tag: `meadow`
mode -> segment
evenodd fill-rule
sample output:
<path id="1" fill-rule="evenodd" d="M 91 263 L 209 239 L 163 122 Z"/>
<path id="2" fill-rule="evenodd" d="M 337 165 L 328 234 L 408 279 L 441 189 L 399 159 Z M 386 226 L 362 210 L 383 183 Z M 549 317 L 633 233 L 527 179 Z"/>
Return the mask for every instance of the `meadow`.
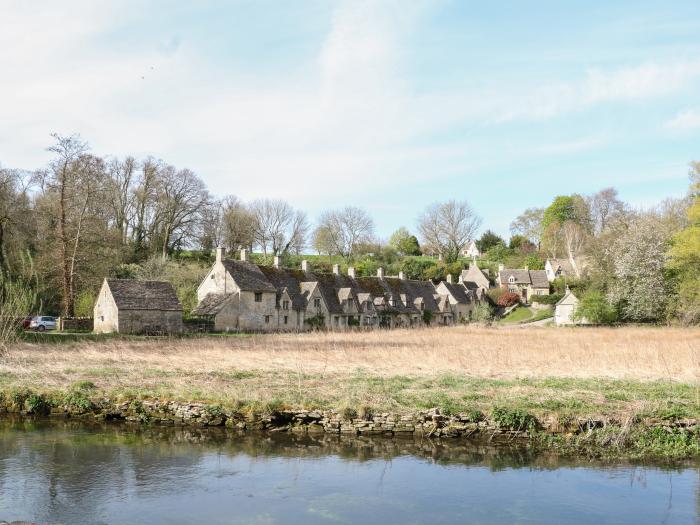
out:
<path id="1" fill-rule="evenodd" d="M 365 332 L 326 332 L 171 339 L 110 338 L 91 340 L 68 340 L 61 344 L 22 341 L 0 360 L 0 390 L 64 391 L 81 382 L 92 382 L 104 395 L 201 401 L 235 407 L 346 408 L 407 412 L 436 407 L 447 413 L 480 410 L 488 413 L 496 407 L 524 409 L 540 417 L 556 416 L 649 417 L 665 418 L 700 417 L 700 329 L 653 327 L 592 328 L 514 328 L 461 326 L 457 327 Z"/>

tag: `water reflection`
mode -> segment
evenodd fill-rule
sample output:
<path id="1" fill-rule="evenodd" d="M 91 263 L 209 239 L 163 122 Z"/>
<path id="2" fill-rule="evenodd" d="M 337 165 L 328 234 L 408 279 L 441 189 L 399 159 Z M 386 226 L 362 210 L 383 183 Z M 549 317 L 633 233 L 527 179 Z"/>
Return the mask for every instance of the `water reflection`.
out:
<path id="1" fill-rule="evenodd" d="M 122 425 L 89 425 L 68 421 L 49 422 L 5 421 L 0 423 L 0 520 L 28 519 L 40 523 L 171 524 L 188 523 L 484 523 L 696 523 L 698 475 L 694 464 L 671 467 L 625 464 L 612 465 L 534 453 L 524 448 L 470 444 L 460 441 L 363 439 L 328 436 L 239 435 L 221 430 L 126 427 Z"/>

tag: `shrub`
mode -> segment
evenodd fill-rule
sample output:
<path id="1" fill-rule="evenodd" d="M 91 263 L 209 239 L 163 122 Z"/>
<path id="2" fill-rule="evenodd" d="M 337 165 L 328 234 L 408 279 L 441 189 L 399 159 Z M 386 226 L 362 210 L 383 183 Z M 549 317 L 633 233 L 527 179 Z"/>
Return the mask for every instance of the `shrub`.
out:
<path id="1" fill-rule="evenodd" d="M 433 317 L 433 312 L 430 310 L 424 310 L 422 315 L 424 323 L 429 326 L 431 322 Z"/>
<path id="2" fill-rule="evenodd" d="M 574 321 L 579 321 L 586 320 L 591 323 L 609 325 L 614 324 L 618 319 L 618 314 L 615 308 L 610 305 L 602 293 L 597 291 L 590 291 L 583 296 L 574 312 L 573 317 Z"/>
<path id="3" fill-rule="evenodd" d="M 563 294 L 559 294 L 555 293 L 556 294 L 544 295 L 534 295 L 529 298 L 533 302 L 550 305 L 554 305 L 563 298 Z"/>
<path id="4" fill-rule="evenodd" d="M 472 313 L 472 321 L 476 322 L 489 323 L 493 320 L 495 316 L 493 311 L 491 307 L 487 304 L 482 303 L 477 305 L 474 309 Z"/>
<path id="5" fill-rule="evenodd" d="M 321 329 L 325 327 L 325 319 L 323 315 L 317 315 L 312 317 L 305 319 L 305 323 L 309 325 L 313 329 Z"/>
<path id="6" fill-rule="evenodd" d="M 532 415 L 521 409 L 510 409 L 499 407 L 495 407 L 490 418 L 501 428 L 505 429 L 522 431 L 524 430 L 533 431 L 537 429 L 538 423 L 537 419 Z"/>
<path id="7" fill-rule="evenodd" d="M 520 296 L 516 293 L 508 291 L 500 296 L 497 302 L 498 305 L 502 307 L 509 307 L 519 303 L 520 301 Z"/>

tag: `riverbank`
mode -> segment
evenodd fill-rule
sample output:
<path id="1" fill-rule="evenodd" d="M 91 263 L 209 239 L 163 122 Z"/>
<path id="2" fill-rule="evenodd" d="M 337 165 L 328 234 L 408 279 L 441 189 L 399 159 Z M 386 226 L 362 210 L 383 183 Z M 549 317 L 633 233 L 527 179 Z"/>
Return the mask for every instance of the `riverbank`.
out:
<path id="1" fill-rule="evenodd" d="M 502 439 L 525 439 L 540 446 L 593 454 L 620 454 L 686 457 L 699 455 L 700 387 L 700 331 L 662 328 L 580 329 L 533 328 L 524 332 L 493 328 L 457 327 L 450 328 L 351 333 L 281 334 L 223 338 L 94 341 L 59 344 L 18 344 L 0 363 L 1 410 L 7 413 L 136 421 L 152 425 L 222 426 L 242 431 L 310 432 Z"/>

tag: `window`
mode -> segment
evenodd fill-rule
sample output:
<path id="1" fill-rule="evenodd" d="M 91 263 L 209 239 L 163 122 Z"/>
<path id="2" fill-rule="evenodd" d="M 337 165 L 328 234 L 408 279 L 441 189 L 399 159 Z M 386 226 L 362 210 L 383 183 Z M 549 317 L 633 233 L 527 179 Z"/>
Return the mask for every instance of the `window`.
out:
<path id="1" fill-rule="evenodd" d="M 319 298 L 315 298 L 314 301 L 314 307 L 319 308 L 321 307 L 321 299 Z"/>
<path id="2" fill-rule="evenodd" d="M 212 281 L 215 277 L 215 276 L 213 273 L 210 277 L 211 280 L 212 278 Z"/>
<path id="3" fill-rule="evenodd" d="M 262 292 L 255 292 L 255 302 L 262 302 L 263 295 Z"/>
<path id="4" fill-rule="evenodd" d="M 284 310 L 288 310 L 289 308 L 289 301 L 285 300 L 282 304 Z"/>
<path id="5" fill-rule="evenodd" d="M 515 278 L 514 276 L 510 276 L 508 279 L 508 282 L 511 283 L 515 283 Z"/>
<path id="6" fill-rule="evenodd" d="M 353 299 L 347 299 L 347 305 L 350 309 L 353 305 Z"/>
<path id="7" fill-rule="evenodd" d="M 425 305 L 424 303 L 420 303 L 420 310 L 423 311 L 424 311 Z"/>
<path id="8" fill-rule="evenodd" d="M 537 290 L 536 295 L 544 295 L 544 291 L 542 290 Z"/>
<path id="9" fill-rule="evenodd" d="M 288 323 L 288 316 L 285 315 L 284 318 L 284 324 L 287 325 Z"/>
<path id="10" fill-rule="evenodd" d="M 510 287 L 508 288 L 509 292 L 516 293 L 518 293 L 518 288 L 516 287 Z"/>
<path id="11" fill-rule="evenodd" d="M 270 320 L 270 315 L 265 315 L 265 323 L 268 324 L 269 324 Z"/>
<path id="12" fill-rule="evenodd" d="M 334 323 L 337 327 L 339 324 L 339 318 L 340 317 L 336 316 L 334 318 Z"/>

